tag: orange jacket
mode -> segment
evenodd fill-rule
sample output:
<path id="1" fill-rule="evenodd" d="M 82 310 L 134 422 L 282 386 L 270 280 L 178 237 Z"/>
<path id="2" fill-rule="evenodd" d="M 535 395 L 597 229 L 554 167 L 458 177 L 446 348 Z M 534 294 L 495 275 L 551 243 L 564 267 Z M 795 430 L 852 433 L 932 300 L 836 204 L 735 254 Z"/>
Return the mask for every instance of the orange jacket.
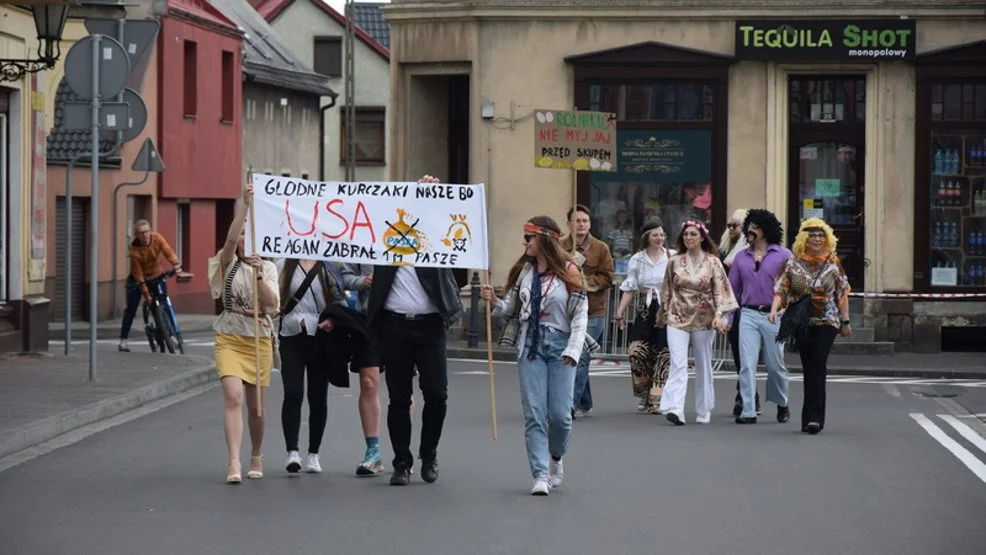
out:
<path id="1" fill-rule="evenodd" d="M 165 239 L 158 233 L 152 231 L 150 243 L 142 246 L 136 238 L 131 244 L 130 251 L 130 261 L 131 267 L 130 272 L 136 282 L 141 282 L 148 278 L 152 278 L 164 273 L 158 260 L 162 253 L 173 266 L 177 266 L 180 262 L 172 249 Z M 146 286 L 141 283 L 141 289 L 144 294 L 148 294 Z"/>

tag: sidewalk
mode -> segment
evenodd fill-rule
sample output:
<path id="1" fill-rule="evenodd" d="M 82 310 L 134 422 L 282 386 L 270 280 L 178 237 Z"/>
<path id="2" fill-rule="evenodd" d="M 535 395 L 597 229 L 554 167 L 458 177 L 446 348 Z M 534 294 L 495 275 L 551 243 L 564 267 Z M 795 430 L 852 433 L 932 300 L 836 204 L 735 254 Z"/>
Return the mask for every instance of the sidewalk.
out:
<path id="1" fill-rule="evenodd" d="M 212 332 L 212 326 L 217 316 L 210 314 L 195 314 L 183 315 L 179 314 L 177 318 L 179 327 L 183 335 L 205 332 Z M 97 323 L 97 339 L 119 339 L 122 319 L 102 321 Z M 90 327 L 87 321 L 72 322 L 72 340 L 89 340 Z M 49 323 L 49 340 L 54 341 L 64 340 L 65 330 L 64 319 Z M 144 339 L 143 324 L 139 313 L 131 329 L 130 340 Z"/>
<path id="2" fill-rule="evenodd" d="M 216 379 L 212 360 L 197 356 L 169 355 L 153 355 L 140 358 L 137 364 L 133 355 L 102 348 L 98 354 L 97 381 L 88 381 L 88 347 L 79 346 L 66 356 L 54 348 L 50 354 L 0 355 L 0 458 L 49 440 L 73 429 L 120 414 L 144 404 L 179 393 Z"/>

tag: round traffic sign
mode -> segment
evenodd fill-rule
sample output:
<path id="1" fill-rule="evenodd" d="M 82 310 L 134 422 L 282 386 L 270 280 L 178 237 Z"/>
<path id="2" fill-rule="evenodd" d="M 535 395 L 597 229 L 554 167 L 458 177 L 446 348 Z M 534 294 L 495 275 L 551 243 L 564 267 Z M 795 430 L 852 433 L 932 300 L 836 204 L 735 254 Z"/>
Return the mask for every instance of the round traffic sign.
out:
<path id="1" fill-rule="evenodd" d="M 79 40 L 69 51 L 65 59 L 65 81 L 73 92 L 82 100 L 91 100 L 93 96 L 93 83 L 92 76 L 94 65 L 98 62 L 99 74 L 98 88 L 101 99 L 109 101 L 123 90 L 130 71 L 130 62 L 124 47 L 113 37 L 105 35 L 91 35 Z M 92 50 L 95 36 L 100 36 L 98 56 L 95 61 Z"/>
<path id="2" fill-rule="evenodd" d="M 123 93 L 123 102 L 129 104 L 130 123 L 130 127 L 122 132 L 122 138 L 123 142 L 127 142 L 139 136 L 145 128 L 147 121 L 147 113 L 146 104 L 138 92 L 128 86 Z"/>

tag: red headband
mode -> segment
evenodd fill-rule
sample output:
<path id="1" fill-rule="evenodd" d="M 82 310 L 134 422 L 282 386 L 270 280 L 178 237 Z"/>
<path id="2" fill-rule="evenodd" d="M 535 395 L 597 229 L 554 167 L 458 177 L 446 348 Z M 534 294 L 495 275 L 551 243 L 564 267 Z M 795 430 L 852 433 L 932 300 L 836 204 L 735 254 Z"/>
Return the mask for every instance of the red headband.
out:
<path id="1" fill-rule="evenodd" d="M 681 230 L 683 230 L 689 226 L 693 226 L 703 231 L 705 235 L 709 235 L 708 230 L 704 224 L 695 220 L 687 219 L 681 225 Z"/>
<path id="2" fill-rule="evenodd" d="M 530 222 L 526 222 L 524 225 L 524 234 L 540 235 L 556 239 L 559 239 L 559 234 L 554 231 Z"/>

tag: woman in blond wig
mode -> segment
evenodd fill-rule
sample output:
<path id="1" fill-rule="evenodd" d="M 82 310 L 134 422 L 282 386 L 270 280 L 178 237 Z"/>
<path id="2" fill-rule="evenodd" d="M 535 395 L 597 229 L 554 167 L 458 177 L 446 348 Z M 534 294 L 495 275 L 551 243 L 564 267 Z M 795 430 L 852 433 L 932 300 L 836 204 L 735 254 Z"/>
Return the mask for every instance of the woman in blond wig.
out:
<path id="1" fill-rule="evenodd" d="M 802 431 L 815 435 L 825 427 L 827 360 L 837 334 L 848 337 L 851 333 L 848 299 L 850 288 L 846 274 L 836 253 L 837 240 L 830 226 L 819 218 L 808 218 L 802 222 L 792 248 L 793 256 L 787 262 L 777 278 L 773 303 L 768 318 L 772 324 L 776 321 L 781 310 L 804 295 L 810 294 L 809 316 L 806 339 L 797 346 L 803 367 L 804 381 L 804 403 L 802 413 Z"/>
<path id="2" fill-rule="evenodd" d="M 243 231 L 248 208 L 253 196 L 253 186 L 247 185 L 237 206 L 222 250 L 208 260 L 208 276 L 212 298 L 222 300 L 224 310 L 214 322 L 215 340 L 214 357 L 222 388 L 224 404 L 224 429 L 229 458 L 226 483 L 237 484 L 241 482 L 240 454 L 243 430 L 242 404 L 245 398 L 249 413 L 248 425 L 251 442 L 251 456 L 247 478 L 256 479 L 263 478 L 262 447 L 265 418 L 258 413 L 258 394 L 256 388 L 260 388 L 260 406 L 263 406 L 273 364 L 273 329 L 270 318 L 277 314 L 279 303 L 278 277 L 275 265 L 257 255 L 245 256 Z M 254 320 L 254 282 L 257 288 L 259 323 Z M 256 343 L 255 328 L 259 329 L 260 358 L 259 369 L 256 360 Z"/>

